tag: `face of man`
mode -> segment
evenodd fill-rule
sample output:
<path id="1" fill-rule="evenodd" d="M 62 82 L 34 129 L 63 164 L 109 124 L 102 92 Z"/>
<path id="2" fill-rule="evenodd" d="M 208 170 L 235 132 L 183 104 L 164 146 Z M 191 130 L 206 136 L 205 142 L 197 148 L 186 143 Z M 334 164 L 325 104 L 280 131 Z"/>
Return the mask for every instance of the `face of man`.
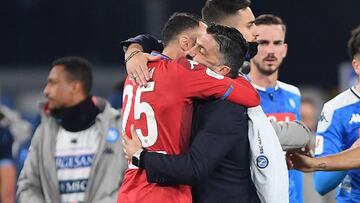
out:
<path id="1" fill-rule="evenodd" d="M 258 25 L 256 28 L 258 33 L 257 42 L 259 43 L 258 50 L 257 54 L 251 61 L 256 69 L 262 74 L 268 76 L 274 74 L 272 73 L 277 73 L 282 62 L 287 53 L 287 44 L 284 42 L 285 38 L 285 33 L 281 25 Z"/>
<path id="2" fill-rule="evenodd" d="M 213 37 L 209 34 L 203 34 L 197 38 L 195 45 L 187 54 L 191 56 L 193 60 L 206 66 L 211 68 L 217 66 L 221 65 L 221 60 L 220 62 L 221 57 L 221 53 L 219 51 L 219 46 L 218 44 Z"/>
<path id="3" fill-rule="evenodd" d="M 255 28 L 256 27 L 254 23 L 253 22 L 255 19 L 254 15 L 250 7 L 248 7 L 237 11 L 237 13 L 233 15 L 228 17 L 219 23 L 219 24 L 227 26 L 236 28 L 237 30 L 241 32 L 245 39 L 249 42 L 255 41 L 257 36 L 257 32 Z"/>
<path id="4" fill-rule="evenodd" d="M 191 46 L 186 50 L 184 51 L 187 51 L 191 49 L 191 48 L 195 46 L 197 38 L 201 36 L 206 33 L 206 31 L 207 25 L 204 23 L 200 21 L 199 23 L 199 27 L 195 28 L 197 29 L 192 29 L 189 33 L 190 42 Z"/>
<path id="5" fill-rule="evenodd" d="M 68 73 L 64 70 L 64 66 L 60 65 L 57 65 L 53 67 L 48 76 L 47 84 L 46 85 L 43 92 L 46 97 L 48 102 L 48 106 L 50 110 L 59 108 L 68 107 L 73 105 L 73 98 L 75 86 L 75 81 L 69 81 L 67 77 L 68 77 Z"/>
<path id="6" fill-rule="evenodd" d="M 314 133 L 316 130 L 317 121 L 316 116 L 316 110 L 314 105 L 308 102 L 302 102 L 301 105 L 300 111 L 301 117 L 301 119 Z"/>
<path id="7" fill-rule="evenodd" d="M 195 46 L 197 38 L 206 33 L 206 24 L 200 21 L 199 26 L 193 29 L 189 29 L 179 36 L 177 42 L 176 47 L 165 47 L 164 52 L 167 55 L 171 58 L 176 58 L 181 56 L 185 56 L 187 52 Z M 175 49 L 177 50 L 175 55 L 171 54 L 172 52 L 173 54 Z"/>

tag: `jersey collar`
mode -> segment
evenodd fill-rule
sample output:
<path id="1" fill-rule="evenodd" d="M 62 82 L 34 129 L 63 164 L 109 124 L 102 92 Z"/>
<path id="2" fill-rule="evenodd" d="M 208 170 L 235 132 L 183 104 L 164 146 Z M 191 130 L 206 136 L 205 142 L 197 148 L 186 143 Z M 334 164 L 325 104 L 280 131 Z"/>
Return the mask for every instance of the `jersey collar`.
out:
<path id="1" fill-rule="evenodd" d="M 351 90 L 355 96 L 357 96 L 360 100 L 360 96 L 359 91 L 358 93 L 355 87 L 356 86 L 354 86 L 350 88 L 352 89 Z"/>
<path id="2" fill-rule="evenodd" d="M 246 78 L 249 80 L 254 87 L 256 89 L 260 91 L 269 93 L 277 91 L 279 88 L 278 82 L 277 80 L 275 86 L 271 87 L 263 87 L 252 82 L 251 81 L 251 77 L 250 79 L 249 75 L 246 75 Z"/>
<path id="3" fill-rule="evenodd" d="M 161 53 L 156 51 L 152 51 L 151 54 L 152 56 L 156 56 L 161 55 L 161 59 L 166 60 L 171 60 L 171 58 Z"/>

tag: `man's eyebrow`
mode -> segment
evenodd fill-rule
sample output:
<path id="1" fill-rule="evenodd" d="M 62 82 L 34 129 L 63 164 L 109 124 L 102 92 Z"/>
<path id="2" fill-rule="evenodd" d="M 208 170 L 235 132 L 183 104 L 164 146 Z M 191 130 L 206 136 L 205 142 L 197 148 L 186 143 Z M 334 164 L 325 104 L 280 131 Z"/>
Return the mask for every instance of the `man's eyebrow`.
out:
<path id="1" fill-rule="evenodd" d="M 201 44 L 197 43 L 197 46 L 200 48 L 204 48 Z"/>
<path id="2" fill-rule="evenodd" d="M 282 40 L 276 40 L 275 39 L 274 44 L 280 44 L 285 42 Z"/>
<path id="3" fill-rule="evenodd" d="M 198 49 L 202 48 L 205 52 L 206 54 L 207 51 L 205 47 L 198 43 L 197 42 L 197 46 L 200 48 Z"/>

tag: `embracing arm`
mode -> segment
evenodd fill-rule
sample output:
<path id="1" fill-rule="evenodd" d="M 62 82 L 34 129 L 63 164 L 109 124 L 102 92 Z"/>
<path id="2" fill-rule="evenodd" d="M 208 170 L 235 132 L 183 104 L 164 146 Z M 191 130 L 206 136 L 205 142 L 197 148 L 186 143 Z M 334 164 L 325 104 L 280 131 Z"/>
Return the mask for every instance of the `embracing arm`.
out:
<path id="1" fill-rule="evenodd" d="M 125 63 L 127 72 L 130 78 L 134 83 L 137 82 L 141 85 L 147 85 L 147 81 L 150 79 L 147 64 L 150 61 L 154 61 L 159 60 L 160 57 L 151 56 L 149 53 L 154 50 L 161 52 L 163 48 L 162 44 L 157 39 L 150 35 L 140 35 L 121 42 L 121 44 L 124 48 L 125 56 Z"/>
<path id="2" fill-rule="evenodd" d="M 260 105 L 260 98 L 256 90 L 246 78 L 239 76 L 236 80 L 216 73 L 202 64 L 200 64 L 195 61 L 190 60 L 184 57 L 177 58 L 179 59 L 168 62 L 167 66 L 176 70 L 177 76 L 177 82 L 179 89 L 187 98 L 198 99 L 203 99 L 214 98 L 218 99 L 227 100 L 246 107 L 252 107 Z"/>
<path id="3" fill-rule="evenodd" d="M 206 118 L 206 123 L 200 132 L 198 132 L 193 141 L 188 152 L 181 155 L 167 155 L 156 153 L 145 152 L 143 156 L 144 164 L 149 182 L 171 185 L 176 184 L 194 184 L 198 181 L 208 176 L 219 163 L 231 150 L 236 143 L 242 140 L 247 141 L 247 134 L 242 135 L 238 132 L 247 132 L 247 121 L 246 109 L 244 108 L 226 101 L 222 101 L 212 101 L 210 112 Z"/>
<path id="4" fill-rule="evenodd" d="M 216 100 L 206 104 L 206 111 L 202 111 L 207 115 L 199 114 L 206 118 L 205 123 L 197 122 L 202 124 L 201 129 L 197 132 L 188 152 L 180 155 L 167 155 L 154 152 L 149 152 L 143 151 L 140 156 L 140 167 L 146 169 L 147 177 L 149 182 L 169 185 L 180 184 L 193 184 L 202 179 L 208 176 L 219 163 L 232 149 L 237 143 L 243 140 L 247 142 L 248 120 L 245 108 L 229 102 L 221 100 Z M 128 159 L 141 150 L 141 143 L 132 125 L 131 128 L 132 140 L 125 135 L 122 135 L 124 150 Z"/>

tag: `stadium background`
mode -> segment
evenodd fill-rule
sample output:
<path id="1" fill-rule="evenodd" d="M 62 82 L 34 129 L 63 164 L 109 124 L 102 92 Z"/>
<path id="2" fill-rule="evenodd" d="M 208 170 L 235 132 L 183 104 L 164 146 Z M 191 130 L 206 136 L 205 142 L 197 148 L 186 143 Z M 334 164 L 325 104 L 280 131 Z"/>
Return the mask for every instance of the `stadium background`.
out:
<path id="1" fill-rule="evenodd" d="M 205 1 L 177 0 L 109 0 L 105 1 L 85 0 L 72 1 L 68 0 L 55 1 L 51 0 L 6 0 L 1 3 L 2 21 L 0 61 L 1 69 L 7 69 L 9 65 L 22 69 L 41 65 L 47 67 L 56 58 L 66 55 L 80 55 L 86 57 L 96 64 L 103 65 L 114 65 L 120 69 L 123 61 L 123 55 L 119 45 L 119 41 L 140 33 L 151 33 L 159 37 L 160 28 L 171 13 L 175 11 L 186 11 L 199 14 Z M 337 86 L 337 66 L 343 61 L 348 60 L 346 49 L 346 41 L 349 36 L 349 30 L 360 23 L 360 1 L 352 0 L 345 1 L 325 0 L 312 1 L 308 0 L 275 0 L 267 1 L 253 0 L 252 7 L 256 16 L 265 13 L 273 13 L 282 17 L 288 25 L 288 31 L 287 40 L 289 44 L 289 54 L 284 63 L 280 78 L 297 85 L 308 84 L 317 85 L 328 89 Z"/>
<path id="2" fill-rule="evenodd" d="M 94 94 L 106 97 L 114 92 L 114 87 L 124 74 L 123 59 L 123 52 L 120 46 L 120 41 L 141 33 L 150 33 L 160 38 L 160 29 L 169 16 L 176 11 L 184 11 L 199 14 L 206 0 L 195 1 L 189 0 L 109 0 L 105 1 L 85 0 L 72 1 L 68 0 L 55 1 L 51 0 L 3 0 L 0 9 L 1 13 L 0 24 L 2 28 L 0 34 L 0 101 L 17 108 L 32 118 L 38 111 L 38 102 L 43 101 L 42 90 L 52 61 L 57 58 L 70 55 L 84 56 L 94 64 L 95 79 Z M 288 26 L 287 39 L 289 46 L 289 51 L 280 71 L 280 80 L 300 87 L 304 96 L 308 95 L 315 98 L 319 111 L 324 101 L 330 98 L 347 87 L 353 82 L 354 76 L 349 60 L 346 45 L 350 30 L 360 23 L 360 1 L 354 0 L 343 1 L 277 0 L 265 1 L 253 0 L 252 8 L 255 15 L 270 13 L 281 16 Z M 341 75 L 338 67 L 344 67 Z"/>

